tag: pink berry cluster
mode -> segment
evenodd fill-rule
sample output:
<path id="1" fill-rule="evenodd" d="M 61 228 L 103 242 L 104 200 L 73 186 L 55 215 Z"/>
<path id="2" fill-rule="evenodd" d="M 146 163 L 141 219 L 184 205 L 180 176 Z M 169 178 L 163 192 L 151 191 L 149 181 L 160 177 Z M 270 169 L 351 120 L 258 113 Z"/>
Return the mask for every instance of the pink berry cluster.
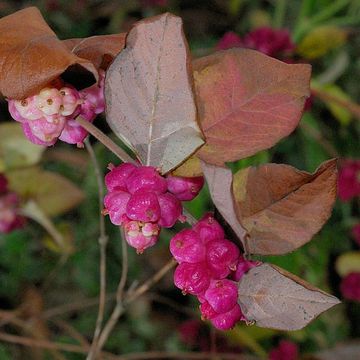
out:
<path id="1" fill-rule="evenodd" d="M 19 203 L 19 199 L 16 193 L 9 191 L 8 186 L 8 182 L 6 178 L 3 174 L 0 174 L 0 233 L 8 233 L 24 225 L 25 219 L 17 214 Z"/>
<path id="2" fill-rule="evenodd" d="M 224 230 L 209 212 L 191 229 L 182 230 L 170 240 L 170 251 L 179 264 L 174 272 L 174 283 L 185 294 L 196 295 L 200 303 L 200 309 L 203 319 L 208 319 L 217 328 L 221 330 L 227 330 L 231 328 L 240 320 L 246 320 L 238 304 L 238 291 L 236 281 L 240 280 L 241 276 L 251 268 L 258 265 L 258 263 L 245 260 L 241 255 L 237 246 L 225 238 Z"/>
<path id="3" fill-rule="evenodd" d="M 9 112 L 14 119 L 22 124 L 24 133 L 29 140 L 37 145 L 52 146 L 59 139 L 70 144 L 76 144 L 80 147 L 88 132 L 78 124 L 75 119 L 79 115 L 91 123 L 95 119 L 96 115 L 102 113 L 105 105 L 103 87 L 104 89 L 104 71 L 99 72 L 100 79 L 99 83 L 79 91 L 70 85 L 65 83 L 59 79 L 48 87 L 44 88 L 37 94 L 22 100 L 8 99 Z"/>
<path id="4" fill-rule="evenodd" d="M 202 177 L 194 178 L 188 178 L 174 177 L 170 176 L 166 178 L 160 175 L 156 168 L 149 166 L 139 166 L 129 163 L 124 163 L 116 167 L 109 165 L 110 172 L 105 177 L 105 182 L 108 192 L 104 199 L 105 208 L 103 213 L 109 215 L 110 219 L 113 224 L 123 226 L 125 231 L 125 236 L 128 244 L 136 249 L 138 253 L 142 253 L 145 249 L 154 245 L 158 239 L 161 227 L 169 228 L 173 226 L 177 220 L 184 221 L 185 217 L 182 214 L 182 206 L 181 201 L 188 200 L 192 200 L 202 188 L 204 181 Z"/>

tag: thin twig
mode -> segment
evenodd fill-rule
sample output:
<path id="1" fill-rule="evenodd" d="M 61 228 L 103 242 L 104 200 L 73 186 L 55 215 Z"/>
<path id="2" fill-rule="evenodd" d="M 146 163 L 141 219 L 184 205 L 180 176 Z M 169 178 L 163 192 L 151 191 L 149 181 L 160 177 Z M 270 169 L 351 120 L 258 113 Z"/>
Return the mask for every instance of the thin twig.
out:
<path id="1" fill-rule="evenodd" d="M 79 115 L 76 119 L 76 120 L 80 125 L 92 135 L 104 145 L 112 152 L 116 155 L 124 162 L 128 162 L 135 163 L 134 159 L 133 159 L 120 147 L 114 142 L 105 134 L 95 126 L 80 116 Z"/>
<path id="2" fill-rule="evenodd" d="M 127 305 L 134 301 L 139 297 L 146 292 L 155 284 L 163 278 L 167 273 L 170 270 L 177 264 L 175 260 L 173 258 L 167 263 L 156 273 L 150 278 L 132 292 L 127 294 L 123 301 L 117 302 L 115 307 L 109 319 L 104 327 L 99 339 L 97 351 L 101 351 L 101 350 L 120 317 L 124 312 Z M 88 356 L 87 360 L 92 360 L 96 358 L 96 354 L 92 354 L 92 358 Z"/>
<path id="3" fill-rule="evenodd" d="M 183 208 L 183 213 L 186 217 L 186 222 L 187 220 L 188 224 L 192 226 L 196 224 L 198 220 L 184 207 Z"/>
<path id="4" fill-rule="evenodd" d="M 158 359 L 156 360 L 165 359 L 177 359 L 186 360 L 184 359 L 191 360 L 208 360 L 212 358 L 213 354 L 208 352 L 167 352 L 156 351 L 152 352 L 148 352 L 127 354 L 121 356 L 121 360 L 143 360 Z M 227 353 L 216 353 L 216 360 L 242 360 L 242 354 Z"/>
<path id="5" fill-rule="evenodd" d="M 80 333 L 72 326 L 70 324 L 63 320 L 59 319 L 55 319 L 51 320 L 54 324 L 65 332 L 73 338 L 79 342 L 79 344 L 86 348 L 90 348 L 90 345 L 86 338 Z"/>
<path id="6" fill-rule="evenodd" d="M 123 299 L 124 291 L 126 284 L 128 272 L 128 260 L 127 245 L 124 230 L 121 226 L 120 230 L 122 247 L 122 269 L 121 276 L 116 295 L 116 301 L 120 303 Z"/>
<path id="7" fill-rule="evenodd" d="M 90 353 L 96 350 L 97 344 L 102 328 L 104 318 L 106 299 L 106 250 L 108 239 L 105 229 L 105 221 L 101 211 L 103 207 L 104 192 L 104 188 L 103 175 L 102 173 L 94 151 L 92 147 L 88 138 L 85 141 L 85 145 L 87 150 L 89 154 L 94 167 L 98 188 L 99 216 L 99 222 L 100 234 L 99 238 L 100 256 L 100 289 L 99 302 L 98 313 L 96 322 L 96 326 L 91 347 Z"/>

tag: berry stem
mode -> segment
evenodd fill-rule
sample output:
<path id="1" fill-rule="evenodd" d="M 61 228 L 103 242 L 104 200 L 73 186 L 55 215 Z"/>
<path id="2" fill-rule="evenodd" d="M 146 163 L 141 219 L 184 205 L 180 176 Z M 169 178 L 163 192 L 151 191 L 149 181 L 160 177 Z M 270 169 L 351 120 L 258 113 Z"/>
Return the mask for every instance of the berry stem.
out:
<path id="1" fill-rule="evenodd" d="M 134 159 L 131 157 L 105 134 L 95 126 L 80 116 L 79 115 L 76 119 L 77 122 L 86 130 L 98 140 L 112 152 L 117 156 L 124 162 L 136 163 Z"/>

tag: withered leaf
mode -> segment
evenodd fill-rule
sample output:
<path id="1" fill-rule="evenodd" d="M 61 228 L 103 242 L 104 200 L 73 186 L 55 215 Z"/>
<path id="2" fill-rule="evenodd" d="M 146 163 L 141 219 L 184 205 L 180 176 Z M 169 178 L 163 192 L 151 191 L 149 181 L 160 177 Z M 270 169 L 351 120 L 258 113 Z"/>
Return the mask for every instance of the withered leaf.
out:
<path id="1" fill-rule="evenodd" d="M 198 154 L 201 159 L 213 164 L 222 165 L 226 162 L 238 160 L 252 155 L 261 150 L 267 149 L 284 137 L 288 135 L 296 128 L 302 113 L 305 99 L 309 96 L 309 86 L 311 67 L 305 64 L 287 64 L 253 50 L 245 49 L 231 49 L 199 59 L 193 62 L 196 96 L 200 122 L 207 143 L 200 150 Z"/>
<path id="2" fill-rule="evenodd" d="M 255 320 L 257 326 L 289 331 L 301 329 L 323 312 L 340 302 L 337 298 L 322 291 L 316 288 L 290 273 L 273 265 L 267 264 L 263 264 L 253 268 L 241 278 L 238 288 L 239 296 L 238 301 L 244 315 L 249 321 Z"/>
<path id="3" fill-rule="evenodd" d="M 84 198 L 84 194 L 80 188 L 64 177 L 58 174 L 49 171 L 45 171 L 35 167 L 31 167 L 29 168 L 15 170 L 7 173 L 8 181 L 9 179 L 10 188 L 20 194 L 24 200 L 34 200 L 45 213 L 50 216 L 55 216 L 60 215 L 70 210 L 78 205 Z"/>
<path id="4" fill-rule="evenodd" d="M 182 28 L 182 20 L 178 17 L 168 13 L 138 22 L 128 34 L 125 48 L 115 59 L 108 70 L 105 82 L 105 94 L 107 109 L 107 121 L 115 133 L 134 149 L 143 163 L 149 165 L 159 167 L 162 173 L 170 171 L 181 163 L 203 144 L 200 131 L 196 121 L 196 108 L 192 88 L 191 67 L 187 45 Z"/>
<path id="5" fill-rule="evenodd" d="M 22 99 L 35 93 L 62 74 L 68 69 L 76 66 L 82 71 L 91 74 L 92 78 L 97 79 L 98 75 L 95 67 L 90 61 L 80 58 L 70 51 L 63 42 L 58 39 L 56 35 L 49 27 L 41 15 L 38 9 L 34 7 L 30 7 L 0 19 L 0 92 L 6 97 L 18 99 Z"/>
<path id="6" fill-rule="evenodd" d="M 201 164 L 204 175 L 209 188 L 210 195 L 216 207 L 227 222 L 231 227 L 242 242 L 243 247 L 247 250 L 245 239 L 246 231 L 240 223 L 236 215 L 231 189 L 232 185 L 232 173 L 229 168 L 221 167 L 215 165 L 211 165 L 201 160 Z"/>
<path id="7" fill-rule="evenodd" d="M 90 61 L 98 68 L 102 67 L 106 68 L 110 61 L 123 49 L 125 45 L 125 41 L 126 33 L 118 33 L 120 34 L 115 34 L 94 36 L 86 38 L 79 38 L 67 39 L 63 41 L 69 50 L 76 55 L 82 58 Z"/>
<path id="8" fill-rule="evenodd" d="M 298 170 L 290 166 L 281 164 L 267 164 L 257 167 L 251 167 L 241 170 L 234 175 L 233 186 L 233 194 L 238 218 L 249 234 L 247 245 L 250 253 L 266 255 L 271 254 L 283 254 L 293 251 L 311 240 L 312 236 L 319 231 L 329 217 L 336 198 L 337 184 L 337 177 L 336 160 L 333 159 L 323 163 L 313 174 Z"/>

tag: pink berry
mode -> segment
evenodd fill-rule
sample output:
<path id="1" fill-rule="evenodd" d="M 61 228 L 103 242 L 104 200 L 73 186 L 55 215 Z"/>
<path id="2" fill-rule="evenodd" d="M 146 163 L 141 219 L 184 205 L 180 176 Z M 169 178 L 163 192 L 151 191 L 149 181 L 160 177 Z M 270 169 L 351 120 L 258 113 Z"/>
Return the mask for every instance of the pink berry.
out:
<path id="1" fill-rule="evenodd" d="M 211 270 L 214 277 L 218 279 L 222 279 L 228 276 L 230 272 L 236 270 L 237 261 L 240 253 L 238 247 L 234 244 L 228 240 L 224 239 L 220 240 L 215 240 L 207 243 L 207 252 L 206 256 L 208 265 Z"/>
<path id="2" fill-rule="evenodd" d="M 124 226 L 126 241 L 127 239 L 128 244 L 136 249 L 138 254 L 141 254 L 146 249 L 156 244 L 160 230 L 160 229 L 156 224 L 148 223 L 144 223 L 136 221 L 126 221 Z"/>
<path id="3" fill-rule="evenodd" d="M 189 293 L 195 295 L 200 294 L 207 289 L 210 283 L 210 279 L 209 272 L 204 262 L 200 263 L 183 263 L 178 266 L 175 271 L 174 276 L 174 284 L 185 294 Z"/>
<path id="4" fill-rule="evenodd" d="M 35 136 L 32 132 L 30 127 L 28 123 L 27 124 L 26 122 L 21 124 L 23 131 L 25 135 L 32 143 L 43 146 L 51 146 L 55 144 L 57 140 L 57 138 L 53 138 L 49 141 L 44 141 Z"/>
<path id="5" fill-rule="evenodd" d="M 220 225 L 215 219 L 211 213 L 207 213 L 203 218 L 194 225 L 193 230 L 197 232 L 199 235 L 202 241 L 205 243 L 215 240 L 224 239 L 225 236 L 224 231 Z"/>
<path id="6" fill-rule="evenodd" d="M 180 201 L 173 195 L 168 193 L 158 195 L 158 199 L 161 211 L 161 216 L 159 221 L 159 225 L 166 228 L 171 228 L 176 222 L 182 214 L 182 206 Z"/>
<path id="7" fill-rule="evenodd" d="M 62 105 L 62 97 L 60 94 L 58 89 L 54 88 L 45 88 L 40 91 L 38 95 L 35 96 L 35 101 L 37 108 L 43 112 L 43 114 L 48 115 L 52 115 L 59 114 L 61 105 Z"/>
<path id="8" fill-rule="evenodd" d="M 128 178 L 126 182 L 127 187 L 129 192 L 133 194 L 140 190 L 143 192 L 148 191 L 153 192 L 157 194 L 165 193 L 167 189 L 167 184 L 165 179 L 158 173 L 154 167 L 148 166 L 141 166 L 134 170 Z"/>
<path id="9" fill-rule="evenodd" d="M 190 263 L 194 263 L 203 262 L 205 259 L 205 247 L 199 237 L 197 233 L 190 229 L 184 229 L 173 237 L 170 242 L 170 251 L 178 263 L 184 263 L 182 262 Z"/>
<path id="10" fill-rule="evenodd" d="M 234 327 L 237 322 L 241 320 L 245 320 L 240 307 L 237 303 L 231 310 L 225 313 L 218 314 L 218 315 L 212 318 L 211 317 L 211 322 L 214 326 L 215 327 L 220 330 L 228 330 Z"/>
<path id="11" fill-rule="evenodd" d="M 35 120 L 39 119 L 43 117 L 43 113 L 36 105 L 35 96 L 32 96 L 22 100 L 15 100 L 9 99 L 9 111 L 12 117 L 16 120 L 20 122 L 26 122 L 29 120 Z"/>
<path id="12" fill-rule="evenodd" d="M 45 117 L 35 120 L 30 121 L 27 123 L 33 135 L 39 139 L 44 142 L 50 142 L 57 139 L 60 135 L 65 125 L 65 119 L 62 117 L 58 117 L 55 115 L 50 121 Z"/>
<path id="13" fill-rule="evenodd" d="M 168 176 L 167 180 L 168 186 L 168 191 L 174 194 L 179 200 L 184 201 L 188 201 L 194 199 L 198 194 L 202 188 L 204 184 L 204 177 L 184 177 Z"/>
<path id="14" fill-rule="evenodd" d="M 237 302 L 238 296 L 238 292 L 237 288 L 236 283 L 230 280 L 225 279 L 223 280 L 212 280 L 209 287 L 205 293 L 205 298 L 217 313 L 224 313 L 230 310 L 234 307 Z"/>
<path id="15" fill-rule="evenodd" d="M 204 302 L 200 304 L 199 308 L 201 313 L 201 318 L 204 320 L 209 320 L 217 316 L 218 314 L 212 307 L 209 303 L 208 301 L 204 301 Z"/>
<path id="16" fill-rule="evenodd" d="M 128 202 L 129 202 L 130 196 L 127 192 L 121 191 L 114 191 L 106 195 L 104 199 L 104 204 L 106 209 L 109 214 L 111 222 L 115 225 L 121 225 L 123 221 L 123 216 L 125 215 Z"/>
<path id="17" fill-rule="evenodd" d="M 147 222 L 155 222 L 159 220 L 161 212 L 159 202 L 157 197 L 154 193 L 150 192 L 141 192 L 131 195 L 130 199 L 127 204 L 126 210 L 126 214 L 130 219 L 135 220 Z"/>
<path id="18" fill-rule="evenodd" d="M 62 115 L 65 116 L 69 116 L 73 114 L 80 103 L 81 103 L 79 93 L 76 89 L 68 87 L 64 87 L 59 90 L 59 93 L 61 97 L 61 104 L 58 112 Z"/>
<path id="19" fill-rule="evenodd" d="M 110 172 L 106 174 L 105 179 L 105 184 L 108 190 L 108 191 L 119 190 L 127 191 L 126 185 L 126 181 L 127 179 L 136 168 L 136 166 L 130 163 L 125 163 L 113 168 Z"/>
<path id="20" fill-rule="evenodd" d="M 65 122 L 65 125 L 59 137 L 59 140 L 63 141 L 69 144 L 77 144 L 77 145 L 82 147 L 83 146 L 83 142 L 86 137 L 89 133 L 75 120 L 70 119 Z"/>
<path id="21" fill-rule="evenodd" d="M 261 262 L 255 261 L 250 261 L 245 259 L 241 256 L 239 256 L 238 262 L 236 266 L 236 271 L 233 276 L 233 279 L 238 282 L 239 280 L 240 282 L 241 277 L 252 268 L 257 266 L 261 264 Z"/>

